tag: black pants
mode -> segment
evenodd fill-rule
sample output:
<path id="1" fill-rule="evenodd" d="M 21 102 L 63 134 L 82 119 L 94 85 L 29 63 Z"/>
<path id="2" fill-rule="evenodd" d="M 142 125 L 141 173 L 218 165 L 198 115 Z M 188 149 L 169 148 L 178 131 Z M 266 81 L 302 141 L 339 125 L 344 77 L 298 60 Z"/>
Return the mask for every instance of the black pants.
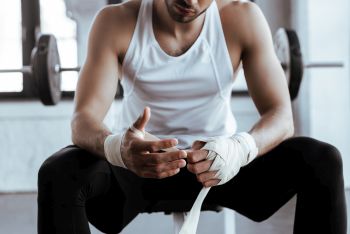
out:
<path id="1" fill-rule="evenodd" d="M 175 176 L 161 180 L 140 178 L 131 172 L 122 168 L 112 166 L 105 161 L 76 146 L 72 145 L 62 149 L 46 160 L 40 168 L 38 180 L 38 234 L 84 234 L 89 233 L 88 221 L 101 231 L 107 233 L 119 233 L 138 213 L 150 211 L 161 201 L 166 201 L 175 203 L 181 201 L 185 210 L 189 210 L 202 185 L 197 182 L 195 176 L 185 169 Z M 346 209 L 341 155 L 338 150 L 332 145 L 306 137 L 295 137 L 285 141 L 268 153 L 256 159 L 248 165 L 242 168 L 235 178 L 224 185 L 213 187 L 206 198 L 205 203 L 213 203 L 230 208 L 251 219 L 259 222 L 267 219 L 296 194 L 297 199 L 294 229 L 294 233 L 321 234 L 346 234 Z"/>

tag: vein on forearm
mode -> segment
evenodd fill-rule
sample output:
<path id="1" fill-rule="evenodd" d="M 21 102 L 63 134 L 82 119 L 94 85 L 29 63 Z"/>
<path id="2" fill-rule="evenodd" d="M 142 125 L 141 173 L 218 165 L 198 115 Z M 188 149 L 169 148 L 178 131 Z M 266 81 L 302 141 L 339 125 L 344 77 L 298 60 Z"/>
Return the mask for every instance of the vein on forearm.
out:
<path id="1" fill-rule="evenodd" d="M 102 122 L 97 121 L 91 117 L 84 115 L 79 115 L 78 114 L 73 117 L 71 125 L 72 131 L 72 139 L 73 143 L 82 148 L 92 153 L 104 158 L 104 140 L 108 135 L 112 134 L 106 125 Z"/>
<path id="2" fill-rule="evenodd" d="M 292 116 L 289 113 L 289 112 L 282 108 L 276 108 L 270 110 L 263 114 L 259 120 L 252 128 L 249 132 L 254 138 L 256 142 L 257 146 L 259 150 L 259 155 L 265 154 L 286 139 L 292 136 L 294 131 L 293 122 Z"/>

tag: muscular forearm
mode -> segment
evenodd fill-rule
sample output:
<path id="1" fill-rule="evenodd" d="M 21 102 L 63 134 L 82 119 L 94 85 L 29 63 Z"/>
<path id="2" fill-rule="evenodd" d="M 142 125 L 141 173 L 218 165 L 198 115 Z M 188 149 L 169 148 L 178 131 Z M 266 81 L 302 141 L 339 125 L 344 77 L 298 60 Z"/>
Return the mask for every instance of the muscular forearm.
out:
<path id="1" fill-rule="evenodd" d="M 73 117 L 71 123 L 72 135 L 72 139 L 73 143 L 82 148 L 92 153 L 104 158 L 105 157 L 104 150 L 104 140 L 108 135 L 112 134 L 110 130 L 101 122 L 95 120 L 87 114 L 79 114 L 75 113 Z"/>
<path id="2" fill-rule="evenodd" d="M 265 154 L 279 144 L 284 140 L 290 137 L 294 134 L 294 130 L 293 119 L 292 114 L 288 111 L 281 109 L 276 109 L 267 112 L 261 116 L 260 120 L 257 122 L 249 132 L 252 135 L 256 142 L 257 146 L 259 150 L 259 155 Z"/>

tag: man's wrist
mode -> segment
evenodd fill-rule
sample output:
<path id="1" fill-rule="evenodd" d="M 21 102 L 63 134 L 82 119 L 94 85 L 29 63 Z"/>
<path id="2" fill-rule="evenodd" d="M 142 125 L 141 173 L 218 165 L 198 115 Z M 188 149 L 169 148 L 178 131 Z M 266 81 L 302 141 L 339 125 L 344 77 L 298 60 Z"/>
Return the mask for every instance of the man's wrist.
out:
<path id="1" fill-rule="evenodd" d="M 247 165 L 248 164 L 256 158 L 258 154 L 258 149 L 255 140 L 252 135 L 246 132 L 241 132 L 233 135 L 231 138 L 236 140 L 241 144 L 244 154 L 246 157 L 246 161 L 243 166 Z"/>
<path id="2" fill-rule="evenodd" d="M 122 134 L 114 134 L 107 136 L 104 142 L 104 148 L 105 156 L 108 162 L 115 166 L 124 167 L 122 168 L 127 168 L 124 163 L 122 159 L 121 152 L 121 145 L 123 140 L 124 134 L 125 133 L 120 133 Z"/>

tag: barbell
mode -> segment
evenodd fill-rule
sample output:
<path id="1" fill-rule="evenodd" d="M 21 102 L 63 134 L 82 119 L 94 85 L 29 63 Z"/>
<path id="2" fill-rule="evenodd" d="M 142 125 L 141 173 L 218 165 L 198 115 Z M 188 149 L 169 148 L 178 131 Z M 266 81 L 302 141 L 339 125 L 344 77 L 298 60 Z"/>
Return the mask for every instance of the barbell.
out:
<path id="1" fill-rule="evenodd" d="M 304 63 L 301 51 L 301 47 L 297 33 L 293 30 L 282 28 L 277 30 L 274 36 L 274 46 L 276 54 L 278 58 L 285 73 L 289 89 L 290 97 L 292 101 L 297 97 L 300 87 L 304 73 L 304 69 L 315 68 L 340 68 L 345 66 L 342 62 L 331 62 L 309 63 Z"/>
<path id="2" fill-rule="evenodd" d="M 56 38 L 50 34 L 43 34 L 38 39 L 36 47 L 33 49 L 31 57 L 31 66 L 25 66 L 19 69 L 4 69 L 0 70 L 0 73 L 8 73 L 19 72 L 24 74 L 28 74 L 31 79 L 33 79 L 36 85 L 40 99 L 44 105 L 56 105 L 61 99 L 61 72 L 73 71 L 80 72 L 80 67 L 65 68 L 61 67 Z M 303 61 L 298 35 L 295 31 L 282 28 L 280 28 L 274 36 L 274 45 L 276 54 L 281 63 L 283 69 L 288 83 L 291 100 L 293 100 L 297 97 L 302 79 L 304 70 L 310 68 L 331 68 L 342 67 L 345 65 L 341 62 L 332 62 L 312 63 L 304 64 Z"/>

